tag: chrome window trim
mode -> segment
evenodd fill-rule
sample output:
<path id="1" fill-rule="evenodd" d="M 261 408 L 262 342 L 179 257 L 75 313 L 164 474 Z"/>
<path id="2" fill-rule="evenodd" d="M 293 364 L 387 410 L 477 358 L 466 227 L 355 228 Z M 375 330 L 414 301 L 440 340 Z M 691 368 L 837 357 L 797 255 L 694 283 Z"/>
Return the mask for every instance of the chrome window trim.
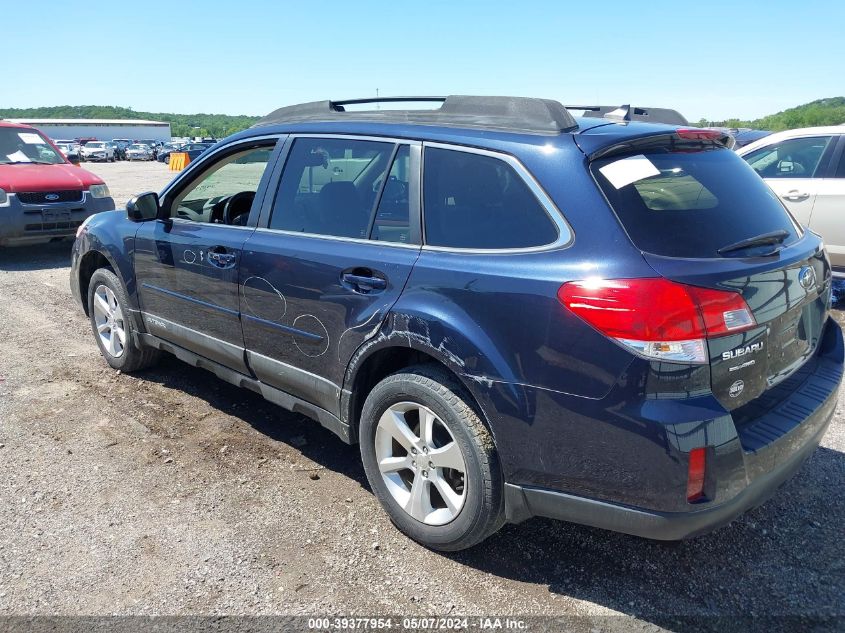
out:
<path id="1" fill-rule="evenodd" d="M 420 190 L 423 196 L 422 207 L 422 215 L 423 251 L 455 253 L 462 254 L 513 254 L 543 252 L 563 248 L 570 246 L 574 238 L 574 233 L 562 213 L 531 173 L 516 157 L 503 152 L 462 145 L 439 142 L 427 142 L 423 143 L 423 167 Z M 435 246 L 425 245 L 425 210 L 424 189 L 425 151 L 427 147 L 482 155 L 501 160 L 513 168 L 523 180 L 540 203 L 558 230 L 558 238 L 551 243 L 534 247 L 486 249 Z"/>
<path id="2" fill-rule="evenodd" d="M 203 222 L 199 222 L 184 218 L 177 217 L 168 219 L 171 223 L 189 226 L 211 226 L 219 228 L 228 228 L 242 230 L 248 230 L 252 231 L 256 227 L 249 226 L 229 225 L 221 223 Z"/>
<path id="3" fill-rule="evenodd" d="M 390 144 L 403 144 L 415 146 L 420 146 L 425 142 L 418 139 L 414 139 L 391 136 L 380 136 L 326 132 L 324 133 L 291 133 L 289 136 L 292 142 L 299 138 L 322 138 L 328 140 L 340 139 L 347 140 L 358 140 L 374 142 L 382 142 Z"/>
<path id="4" fill-rule="evenodd" d="M 366 239 L 362 238 L 353 238 L 341 236 L 335 236 L 302 232 L 290 231 L 265 227 L 256 227 L 256 232 L 267 233 L 277 235 L 285 235 L 328 240 L 342 242 L 348 242 L 366 244 L 374 246 L 380 246 L 404 248 L 409 248 L 419 250 L 422 246 L 419 244 L 407 244 L 399 242 L 392 242 Z"/>

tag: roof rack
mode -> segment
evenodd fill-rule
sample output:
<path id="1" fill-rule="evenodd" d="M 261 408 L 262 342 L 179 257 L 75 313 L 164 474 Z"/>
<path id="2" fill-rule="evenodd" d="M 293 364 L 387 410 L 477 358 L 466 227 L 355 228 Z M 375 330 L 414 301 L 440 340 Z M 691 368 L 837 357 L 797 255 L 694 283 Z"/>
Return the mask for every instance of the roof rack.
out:
<path id="1" fill-rule="evenodd" d="M 558 134 L 565 131 L 577 129 L 577 123 L 568 110 L 557 101 L 546 99 L 522 97 L 449 95 L 445 97 L 425 96 L 368 98 L 333 101 L 320 101 L 289 106 L 277 109 L 257 122 L 253 127 L 284 123 L 346 121 L 404 123 L 451 127 L 461 127 L 491 129 L 534 134 Z M 438 102 L 442 105 L 437 109 L 347 111 L 344 106 L 400 102 L 416 103 L 423 102 Z"/>
<path id="2" fill-rule="evenodd" d="M 684 116 L 674 109 L 663 108 L 637 107 L 625 104 L 621 106 L 594 105 L 590 106 L 574 105 L 564 106 L 569 110 L 583 110 L 585 117 L 596 118 L 605 118 L 622 121 L 636 121 L 677 125 L 689 125 L 688 121 Z"/>

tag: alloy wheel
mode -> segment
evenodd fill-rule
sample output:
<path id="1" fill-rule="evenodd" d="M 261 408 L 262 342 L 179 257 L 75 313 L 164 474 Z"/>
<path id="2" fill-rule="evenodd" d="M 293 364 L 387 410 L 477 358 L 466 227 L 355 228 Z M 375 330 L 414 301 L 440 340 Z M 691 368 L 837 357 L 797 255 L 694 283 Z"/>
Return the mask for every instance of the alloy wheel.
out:
<path id="1" fill-rule="evenodd" d="M 93 307 L 94 319 L 99 337 L 103 347 L 111 356 L 117 358 L 123 354 L 126 343 L 126 336 L 124 318 L 121 308 L 113 291 L 107 285 L 101 285 L 96 288 L 94 295 Z"/>
<path id="2" fill-rule="evenodd" d="M 375 452 L 382 478 L 388 491 L 401 508 L 415 519 L 428 525 L 443 525 L 455 519 L 463 508 L 466 498 L 466 466 L 462 451 L 446 423 L 427 407 L 413 402 L 400 402 L 389 407 L 380 418 L 375 432 Z"/>

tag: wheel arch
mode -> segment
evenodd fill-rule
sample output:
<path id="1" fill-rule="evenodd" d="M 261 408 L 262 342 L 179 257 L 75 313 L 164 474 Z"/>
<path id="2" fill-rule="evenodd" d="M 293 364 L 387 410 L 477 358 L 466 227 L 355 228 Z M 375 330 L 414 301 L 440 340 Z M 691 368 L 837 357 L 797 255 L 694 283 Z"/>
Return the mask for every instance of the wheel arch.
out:
<path id="1" fill-rule="evenodd" d="M 123 281 L 120 274 L 119 269 L 115 264 L 112 258 L 102 251 L 95 249 L 91 249 L 81 256 L 78 267 L 78 280 L 83 309 L 87 317 L 90 316 L 87 298 L 91 279 L 94 273 L 101 268 L 105 268 L 110 270 Z"/>
<path id="2" fill-rule="evenodd" d="M 352 442 L 358 442 L 358 429 L 364 402 L 374 386 L 386 377 L 403 369 L 417 365 L 431 364 L 440 368 L 453 378 L 468 398 L 468 403 L 476 412 L 495 439 L 495 429 L 483 403 L 487 401 L 482 388 L 483 381 L 479 381 L 466 371 L 466 361 L 445 345 L 446 336 L 435 344 L 430 337 L 416 334 L 410 326 L 414 322 L 418 328 L 430 333 L 418 316 L 392 312 L 377 335 L 362 345 L 352 357 L 347 368 L 341 393 L 340 413 L 343 420 L 349 425 Z"/>

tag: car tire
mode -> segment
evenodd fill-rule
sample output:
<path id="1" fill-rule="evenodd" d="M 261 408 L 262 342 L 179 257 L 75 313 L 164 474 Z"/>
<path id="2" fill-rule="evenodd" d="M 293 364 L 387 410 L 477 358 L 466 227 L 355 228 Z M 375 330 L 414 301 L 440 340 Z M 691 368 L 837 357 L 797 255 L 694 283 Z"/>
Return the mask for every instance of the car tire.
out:
<path id="1" fill-rule="evenodd" d="M 503 479 L 492 435 L 471 403 L 471 399 L 457 379 L 445 370 L 433 365 L 419 365 L 389 376 L 377 384 L 368 395 L 361 414 L 360 433 L 360 448 L 365 471 L 373 492 L 395 525 L 412 539 L 429 548 L 442 551 L 458 551 L 474 546 L 496 532 L 504 522 L 503 499 Z M 387 465 L 384 475 L 380 465 Z M 434 429 L 425 434 L 423 428 Z"/>
<path id="2" fill-rule="evenodd" d="M 89 282 L 88 297 L 89 318 L 95 339 L 106 362 L 113 368 L 128 373 L 147 368 L 153 365 L 160 359 L 161 351 L 145 346 L 137 347 L 134 341 L 134 329 L 129 313 L 129 301 L 122 283 L 115 273 L 108 269 L 101 268 L 94 272 Z"/>

